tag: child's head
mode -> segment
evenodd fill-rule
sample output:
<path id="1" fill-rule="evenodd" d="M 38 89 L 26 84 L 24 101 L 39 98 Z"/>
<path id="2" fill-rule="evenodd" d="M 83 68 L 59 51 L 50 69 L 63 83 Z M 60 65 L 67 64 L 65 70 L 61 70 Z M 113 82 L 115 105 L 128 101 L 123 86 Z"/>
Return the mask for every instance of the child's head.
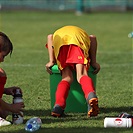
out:
<path id="1" fill-rule="evenodd" d="M 0 33 L 0 62 L 3 62 L 4 61 L 4 57 L 8 55 L 10 52 L 10 56 L 13 50 L 13 46 L 10 40 L 7 35 L 1 32 Z"/>

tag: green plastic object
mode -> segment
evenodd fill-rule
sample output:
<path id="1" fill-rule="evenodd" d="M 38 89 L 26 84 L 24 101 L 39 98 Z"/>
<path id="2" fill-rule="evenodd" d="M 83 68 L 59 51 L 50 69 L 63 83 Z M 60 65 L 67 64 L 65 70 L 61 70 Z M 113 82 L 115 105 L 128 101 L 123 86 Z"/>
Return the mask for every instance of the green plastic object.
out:
<path id="1" fill-rule="evenodd" d="M 71 85 L 70 89 L 66 103 L 66 105 L 65 112 L 80 113 L 86 113 L 87 111 L 87 105 L 86 100 L 84 96 L 84 94 L 80 85 L 77 81 L 76 78 L 76 74 L 77 73 L 73 72 L 74 80 L 72 84 Z M 50 75 L 50 90 L 51 106 L 51 111 L 53 107 L 55 102 L 55 94 L 57 87 L 58 83 L 61 81 L 61 77 L 60 72 L 57 65 L 54 65 L 51 69 L 53 73 L 53 74 Z M 89 74 L 90 78 L 92 78 L 94 85 L 95 89 L 96 87 L 96 76 L 97 75 L 93 74 L 94 68 L 92 67 L 90 67 L 88 71 L 88 76 Z"/>

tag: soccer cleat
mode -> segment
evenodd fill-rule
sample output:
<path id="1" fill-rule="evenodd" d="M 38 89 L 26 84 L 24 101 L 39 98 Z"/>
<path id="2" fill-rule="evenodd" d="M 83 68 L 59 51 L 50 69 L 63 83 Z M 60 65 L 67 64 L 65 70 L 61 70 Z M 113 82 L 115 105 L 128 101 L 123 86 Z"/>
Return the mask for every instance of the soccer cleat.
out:
<path id="1" fill-rule="evenodd" d="M 4 126 L 11 125 L 11 122 L 8 121 L 0 117 L 0 126 Z"/>
<path id="2" fill-rule="evenodd" d="M 87 100 L 88 104 L 88 117 L 97 116 L 99 113 L 98 100 L 98 99 L 95 93 L 91 92 L 88 96 Z"/>
<path id="3" fill-rule="evenodd" d="M 60 117 L 64 115 L 64 111 L 59 105 L 55 105 L 51 113 L 52 116 L 56 117 Z"/>
<path id="4" fill-rule="evenodd" d="M 125 112 L 122 112 L 121 115 L 120 113 L 118 117 L 121 118 L 133 118 L 133 116 L 132 115 Z"/>

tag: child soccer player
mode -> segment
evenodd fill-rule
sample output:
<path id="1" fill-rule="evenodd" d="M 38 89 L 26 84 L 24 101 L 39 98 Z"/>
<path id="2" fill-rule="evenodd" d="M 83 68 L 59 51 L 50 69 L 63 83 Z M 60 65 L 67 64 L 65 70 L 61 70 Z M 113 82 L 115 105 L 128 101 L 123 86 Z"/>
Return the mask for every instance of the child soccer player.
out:
<path id="1" fill-rule="evenodd" d="M 0 69 L 0 126 L 10 125 L 12 123 L 10 122 L 5 120 L 9 113 L 10 112 L 15 113 L 19 113 L 20 115 L 20 111 L 22 111 L 24 107 L 24 103 L 20 103 L 10 104 L 6 102 L 2 99 L 2 95 L 4 94 L 9 95 L 14 95 L 14 91 L 17 89 L 21 89 L 19 87 L 15 87 L 14 85 L 14 87 L 4 88 L 4 85 L 5 87 L 7 77 L 5 72 L 1 67 Z M 0 62 L 4 62 L 4 58 L 10 53 L 11 55 L 13 48 L 13 46 L 10 40 L 7 35 L 2 32 L 0 32 Z"/>
<path id="2" fill-rule="evenodd" d="M 66 100 L 69 92 L 70 86 L 73 81 L 73 75 L 72 71 L 76 69 L 76 74 L 78 83 L 80 84 L 84 93 L 86 100 L 88 104 L 88 117 L 97 116 L 99 112 L 98 101 L 98 99 L 96 95 L 94 86 L 92 80 L 88 75 L 87 71 L 88 71 L 89 64 L 90 65 L 95 68 L 94 73 L 96 74 L 98 73 L 100 69 L 100 65 L 96 62 L 96 58 L 97 42 L 96 37 L 92 35 L 89 36 L 84 30 L 78 27 L 74 26 L 65 26 L 55 31 L 53 35 L 52 34 L 48 35 L 48 40 L 47 44 L 49 55 L 49 61 L 46 65 L 46 71 L 51 74 L 53 73 L 50 69 L 56 62 L 61 73 L 62 79 L 59 83 L 57 87 L 56 94 L 56 100 L 51 115 L 54 116 L 59 117 L 63 115 L 65 107 L 66 107 Z"/>

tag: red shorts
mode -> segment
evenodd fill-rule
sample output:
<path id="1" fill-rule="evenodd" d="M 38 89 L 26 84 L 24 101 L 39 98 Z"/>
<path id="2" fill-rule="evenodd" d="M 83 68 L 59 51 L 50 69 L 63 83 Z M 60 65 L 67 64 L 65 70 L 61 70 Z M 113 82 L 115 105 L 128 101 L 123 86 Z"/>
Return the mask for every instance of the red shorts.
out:
<path id="1" fill-rule="evenodd" d="M 59 51 L 58 59 L 60 63 L 62 68 L 64 68 L 68 66 L 73 67 L 71 68 L 75 69 L 75 64 L 85 64 L 84 61 L 85 58 L 83 52 L 81 48 L 75 45 L 71 44 L 72 45 L 65 45 L 60 48 L 60 53 Z"/>

